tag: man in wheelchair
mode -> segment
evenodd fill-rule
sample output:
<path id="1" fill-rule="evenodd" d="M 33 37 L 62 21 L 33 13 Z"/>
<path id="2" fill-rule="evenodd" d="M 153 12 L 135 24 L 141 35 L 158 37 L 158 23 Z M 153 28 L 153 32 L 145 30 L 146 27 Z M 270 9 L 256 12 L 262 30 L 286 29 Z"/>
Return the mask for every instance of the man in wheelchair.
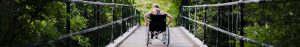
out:
<path id="1" fill-rule="evenodd" d="M 148 26 L 149 26 L 149 32 L 150 30 L 151 34 L 151 38 L 152 40 L 154 36 L 156 36 L 161 33 L 166 31 L 166 27 L 169 25 L 173 18 L 171 15 L 165 12 L 162 12 L 160 9 L 158 4 L 154 4 L 152 7 L 152 10 L 145 14 L 144 17 L 144 22 L 146 26 Z M 168 20 L 168 23 L 166 23 L 166 18 L 170 18 Z M 148 21 L 148 19 L 149 15 L 150 16 L 150 20 Z M 148 25 L 149 24 L 148 23 L 149 22 L 151 23 Z"/>

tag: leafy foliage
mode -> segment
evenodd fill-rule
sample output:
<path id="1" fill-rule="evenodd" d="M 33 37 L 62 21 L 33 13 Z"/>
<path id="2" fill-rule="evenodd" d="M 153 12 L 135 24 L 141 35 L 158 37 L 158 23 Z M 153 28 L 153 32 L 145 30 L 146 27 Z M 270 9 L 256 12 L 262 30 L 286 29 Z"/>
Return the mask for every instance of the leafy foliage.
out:
<path id="1" fill-rule="evenodd" d="M 10 47 L 27 46 L 31 46 L 35 44 L 42 44 L 48 41 L 55 39 L 60 36 L 71 33 L 72 32 L 76 32 L 92 27 L 99 26 L 99 25 L 108 23 L 112 21 L 112 10 L 111 6 L 101 6 L 86 4 L 81 4 L 71 3 L 70 6 L 71 10 L 70 13 L 67 13 L 67 5 L 65 1 L 63 0 L 3 0 L 0 4 L 2 6 L 0 11 L 1 15 L 0 17 L 1 19 L 1 32 L 0 43 L 4 43 L 0 45 L 2 47 Z M 59 47 L 76 46 L 87 47 L 98 46 L 102 46 L 100 47 L 107 45 L 109 41 L 110 32 L 104 32 L 107 31 L 111 31 L 109 30 L 111 29 L 107 28 L 105 29 L 101 29 L 102 32 L 95 32 L 84 34 L 73 36 L 73 37 L 61 40 L 55 40 L 54 44 L 53 42 L 43 46 L 49 47 L 48 46 L 54 47 L 59 46 Z M 113 3 L 126 4 L 133 4 L 133 0 L 114 0 L 115 2 Z M 117 12 L 115 17 L 119 17 L 117 20 L 121 18 L 121 12 Z M 111 0 L 96 0 L 94 1 L 108 2 L 108 3 L 113 1 Z M 70 30 L 69 32 L 66 25 L 70 25 Z M 104 36 L 97 35 L 94 35 L 100 33 Z M 102 39 L 94 39 L 97 38 L 96 36 L 97 36 Z M 66 22 L 70 20 L 70 23 Z M 98 11 L 101 10 L 100 12 L 95 12 Z M 120 11 L 122 10 L 118 10 L 116 11 Z M 96 16 L 98 17 L 96 20 Z M 108 42 L 104 42 L 104 41 L 108 41 Z"/>

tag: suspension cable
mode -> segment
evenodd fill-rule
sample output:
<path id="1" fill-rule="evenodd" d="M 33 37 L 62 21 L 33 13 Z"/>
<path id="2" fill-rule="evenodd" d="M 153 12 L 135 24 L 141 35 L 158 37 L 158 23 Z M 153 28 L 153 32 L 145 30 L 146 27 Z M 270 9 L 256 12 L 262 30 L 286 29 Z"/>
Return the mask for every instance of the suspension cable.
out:
<path id="1" fill-rule="evenodd" d="M 79 3 L 87 4 L 100 5 L 111 5 L 124 6 L 134 6 L 132 5 L 122 4 L 110 3 L 98 2 L 92 1 L 88 1 L 76 0 L 68 0 L 68 2 Z"/>
<path id="2" fill-rule="evenodd" d="M 273 46 L 268 44 L 262 43 L 260 43 L 256 41 L 249 38 L 244 37 L 230 32 L 217 27 L 215 27 L 211 25 L 198 21 L 184 16 L 181 16 L 181 17 L 189 20 L 195 22 L 199 24 L 201 24 L 208 27 L 223 33 L 236 38 L 240 40 L 242 40 L 255 44 L 264 46 L 269 47 L 273 47 Z"/>
<path id="3" fill-rule="evenodd" d="M 264 2 L 262 1 L 268 2 L 272 0 L 238 0 L 240 1 L 230 2 L 225 3 L 211 4 L 205 4 L 201 5 L 187 6 L 182 6 L 185 7 L 212 7 L 225 6 L 233 5 L 237 5 L 241 3 L 246 3 L 244 4 L 249 3 L 255 3 Z"/>

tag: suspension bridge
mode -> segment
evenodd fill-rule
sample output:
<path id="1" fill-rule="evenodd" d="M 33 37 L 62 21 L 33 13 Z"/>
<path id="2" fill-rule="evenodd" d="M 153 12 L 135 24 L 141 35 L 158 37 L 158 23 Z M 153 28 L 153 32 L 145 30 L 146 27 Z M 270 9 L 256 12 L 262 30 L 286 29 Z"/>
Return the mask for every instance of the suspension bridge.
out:
<path id="1" fill-rule="evenodd" d="M 206 44 L 211 41 L 220 42 L 222 42 L 217 38 L 223 36 L 219 34 L 224 34 L 228 36 L 233 39 L 236 43 L 237 40 L 240 44 L 240 47 L 244 47 L 244 43 L 248 43 L 253 44 L 259 46 L 270 47 L 274 47 L 271 45 L 267 44 L 263 42 L 259 42 L 243 36 L 244 35 L 243 28 L 243 19 L 244 11 L 243 9 L 245 4 L 256 3 L 264 2 L 268 2 L 269 1 L 253 0 L 242 0 L 238 1 L 225 3 L 209 4 L 200 5 L 186 6 L 182 6 L 182 10 L 176 20 L 177 20 L 177 25 L 179 26 L 174 27 L 170 27 L 170 43 L 168 46 L 163 44 L 161 41 L 157 40 L 153 40 L 151 44 L 148 47 L 207 47 L 211 46 L 220 47 L 218 44 Z M 71 3 L 80 4 L 86 4 L 102 6 L 110 6 L 112 10 L 112 21 L 109 23 L 95 26 L 81 31 L 75 32 L 71 32 L 68 34 L 62 35 L 59 37 L 45 42 L 37 43 L 36 43 L 30 46 L 41 46 L 45 45 L 50 44 L 56 41 L 61 40 L 69 39 L 71 37 L 75 35 L 84 34 L 92 32 L 96 32 L 98 36 L 99 35 L 98 33 L 102 31 L 98 29 L 107 28 L 108 26 L 111 30 L 109 31 L 111 35 L 110 34 L 109 43 L 105 46 L 108 47 L 147 47 L 147 45 L 146 44 L 146 39 L 147 39 L 145 34 L 147 31 L 147 27 L 143 26 L 141 26 L 139 18 L 140 19 L 141 18 L 137 10 L 136 10 L 134 5 L 122 4 L 112 3 L 108 3 L 92 1 L 70 0 L 66 1 L 67 7 L 67 12 L 70 13 L 71 11 L 70 5 Z M 220 21 L 224 21 L 225 20 L 219 18 L 223 13 L 220 12 L 217 17 L 217 24 L 209 24 L 207 17 L 208 13 L 210 13 L 206 11 L 210 8 L 217 8 L 218 12 L 222 10 L 220 9 L 227 6 L 238 6 L 239 10 L 240 10 L 236 17 L 233 19 L 227 19 L 227 23 L 230 23 L 226 27 L 231 28 L 229 29 L 220 28 L 223 26 L 218 23 L 223 23 Z M 121 18 L 117 18 L 115 14 L 117 9 L 121 9 L 122 13 Z M 191 14 L 196 14 L 198 12 L 203 12 L 205 13 L 204 18 L 203 16 L 201 20 L 197 15 L 193 15 Z M 210 37 L 210 35 L 215 35 L 212 33 L 217 33 L 217 37 Z M 199 28 L 203 28 L 202 30 L 198 30 Z M 69 47 L 73 47 L 71 43 Z M 67 27 L 68 30 L 71 27 Z M 199 34 L 202 33 L 202 35 L 196 35 Z M 233 25 L 229 25 L 230 24 L 235 24 Z M 116 29 L 120 29 L 121 30 L 116 30 Z M 209 31 L 209 30 L 213 30 L 214 31 Z M 100 42 L 102 41 L 98 41 L 96 42 Z M 115 34 L 118 33 L 120 34 Z"/>

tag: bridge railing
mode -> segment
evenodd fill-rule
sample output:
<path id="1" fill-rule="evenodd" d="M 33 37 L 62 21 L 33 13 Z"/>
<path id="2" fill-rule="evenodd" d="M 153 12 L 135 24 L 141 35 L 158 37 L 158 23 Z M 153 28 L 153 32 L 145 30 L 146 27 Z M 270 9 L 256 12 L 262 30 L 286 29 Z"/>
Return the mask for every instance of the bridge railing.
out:
<path id="1" fill-rule="evenodd" d="M 63 46 L 61 47 L 69 46 L 67 47 L 79 46 L 78 42 L 73 40 L 72 37 L 77 36 L 75 35 L 80 35 L 88 37 L 89 40 L 93 40 L 90 42 L 93 47 L 101 47 L 106 45 L 110 43 L 114 43 L 114 41 L 117 37 L 122 36 L 123 33 L 127 31 L 130 27 L 137 26 L 135 25 L 139 26 L 138 21 L 139 23 L 139 14 L 134 5 L 119 4 L 113 3 L 108 3 L 92 1 L 84 1 L 72 0 L 68 0 L 66 1 L 67 7 L 67 13 L 72 13 L 72 8 L 71 10 L 72 5 L 70 4 L 74 3 L 73 5 L 77 7 L 79 7 L 84 10 L 80 10 L 83 14 L 85 16 L 89 16 L 85 14 L 87 13 L 85 9 L 86 7 L 82 6 L 85 4 L 90 5 L 92 5 L 94 9 L 93 10 L 94 15 L 93 15 L 92 19 L 88 19 L 90 20 L 90 24 L 95 24 L 93 25 L 88 25 L 92 27 L 90 27 L 80 31 L 71 31 L 71 28 L 74 28 L 72 27 L 70 27 L 70 21 L 68 18 L 66 23 L 67 25 L 66 30 L 67 33 L 63 35 L 61 35 L 55 38 L 51 39 L 46 39 L 49 41 L 44 41 L 36 43 L 29 45 L 30 47 L 49 46 Z M 103 21 L 100 21 L 100 17 L 102 17 L 101 12 L 101 10 L 103 10 L 106 9 L 111 10 L 107 13 L 111 13 L 111 16 L 110 15 L 107 17 L 111 17 L 111 21 L 110 19 L 111 22 L 107 23 L 103 23 Z M 108 8 L 106 7 L 110 7 L 111 8 Z M 110 18 L 105 18 L 108 19 Z"/>
<path id="2" fill-rule="evenodd" d="M 208 46 L 212 46 L 219 47 L 218 45 L 233 45 L 229 47 L 235 47 L 236 41 L 237 40 L 239 40 L 240 47 L 244 47 L 244 41 L 247 42 L 249 42 L 251 44 L 255 44 L 259 46 L 272 47 L 274 46 L 267 44 L 259 42 L 256 41 L 243 36 L 245 34 L 243 30 L 243 24 L 244 8 L 244 4 L 252 3 L 269 2 L 269 0 L 263 0 L 265 1 L 259 0 L 242 0 L 238 1 L 225 3 L 211 4 L 198 5 L 190 6 L 183 6 L 181 13 L 179 20 L 179 24 L 177 25 L 180 25 L 184 27 L 192 33 L 197 37 L 206 43 Z M 233 8 L 234 8 L 239 11 L 234 11 Z M 198 34 L 203 34 L 201 35 L 196 35 Z M 232 44 L 227 44 L 230 43 Z M 209 17 L 211 18 L 208 18 Z M 198 25 L 199 24 L 201 25 Z M 211 44 L 212 43 L 214 44 Z"/>

